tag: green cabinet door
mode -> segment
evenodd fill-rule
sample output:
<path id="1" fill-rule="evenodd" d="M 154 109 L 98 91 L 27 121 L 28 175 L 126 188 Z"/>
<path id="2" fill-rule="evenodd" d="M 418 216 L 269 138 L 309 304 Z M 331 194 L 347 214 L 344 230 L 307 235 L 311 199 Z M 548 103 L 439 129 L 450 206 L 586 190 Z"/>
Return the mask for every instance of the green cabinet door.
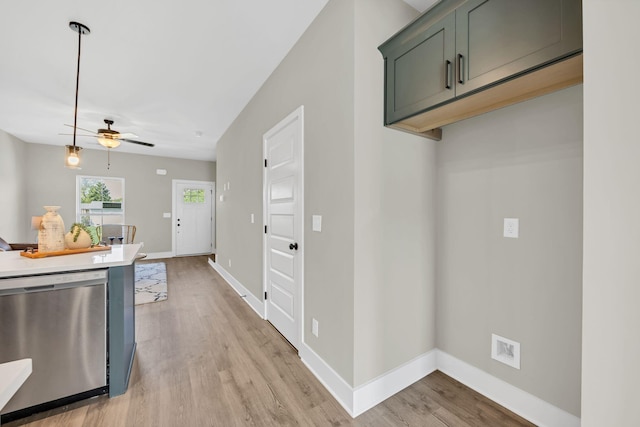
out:
<path id="1" fill-rule="evenodd" d="M 543 65 L 582 50 L 582 19 L 581 0 L 470 0 L 456 10 L 456 95 L 459 96 Z"/>
<path id="2" fill-rule="evenodd" d="M 408 39 L 403 43 L 397 43 L 387 51 L 382 51 L 385 58 L 385 124 L 390 124 L 420 112 L 432 106 L 443 102 L 455 96 L 454 81 L 455 35 L 455 16 L 452 12 L 415 37 Z"/>

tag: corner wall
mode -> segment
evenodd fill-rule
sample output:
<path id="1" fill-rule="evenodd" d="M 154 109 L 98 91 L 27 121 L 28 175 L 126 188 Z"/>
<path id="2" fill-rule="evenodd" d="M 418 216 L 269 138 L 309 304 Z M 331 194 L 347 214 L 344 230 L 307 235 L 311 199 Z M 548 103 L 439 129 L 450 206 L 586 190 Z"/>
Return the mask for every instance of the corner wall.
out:
<path id="1" fill-rule="evenodd" d="M 31 232 L 30 227 L 31 223 L 30 217 L 27 213 L 27 200 L 28 196 L 26 182 L 29 175 L 35 172 L 26 161 L 26 143 L 0 129 L 0 198 L 2 205 L 0 212 L 0 237 L 9 243 L 30 242 L 35 241 L 35 232 Z"/>
<path id="2" fill-rule="evenodd" d="M 447 126 L 443 130 L 443 139 L 437 146 L 437 319 L 437 348 L 576 416 L 580 417 L 580 388 L 582 272 L 582 85 L 561 91 Z M 521 343 L 521 369 L 517 370 L 491 359 L 491 337 L 493 333 Z M 503 218 L 520 219 L 519 239 L 503 238 Z"/>
<path id="3" fill-rule="evenodd" d="M 640 96 L 640 86 L 634 76 L 629 79 L 611 73 L 610 64 L 623 64 L 622 70 L 637 70 L 640 66 L 639 55 L 629 53 L 638 37 L 638 25 L 637 18 L 640 13 L 640 1 L 624 0 L 613 2 L 585 0 L 583 4 L 584 18 L 584 130 L 585 138 L 584 181 L 584 264 L 582 410 L 582 427 L 621 426 L 638 425 L 637 403 L 640 399 L 638 380 L 640 376 L 640 340 L 637 335 L 640 322 L 640 197 L 640 145 L 638 135 L 638 100 Z"/>
<path id="4" fill-rule="evenodd" d="M 376 48 L 417 16 L 417 12 L 402 1 L 376 0 L 355 0 L 355 144 L 354 167 L 355 172 L 354 323 L 354 385 L 358 387 L 427 353 L 435 347 L 435 227 L 435 142 L 383 127 L 384 83 L 384 59 Z"/>

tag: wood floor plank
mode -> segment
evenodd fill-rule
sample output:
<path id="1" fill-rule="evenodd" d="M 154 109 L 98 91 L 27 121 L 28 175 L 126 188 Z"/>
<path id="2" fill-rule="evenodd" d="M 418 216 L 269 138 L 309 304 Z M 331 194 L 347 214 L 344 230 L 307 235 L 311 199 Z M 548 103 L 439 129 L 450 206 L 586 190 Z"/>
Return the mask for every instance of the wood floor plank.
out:
<path id="1" fill-rule="evenodd" d="M 3 425 L 3 427 L 142 427 L 146 426 L 245 427 L 294 426 L 369 427 L 467 427 L 532 426 L 528 422 L 439 372 L 435 372 L 353 420 L 349 415 L 303 364 L 295 351 L 269 323 L 259 318 L 245 302 L 207 263 L 207 257 L 166 258 L 168 285 L 168 300 L 136 307 L 136 333 L 137 349 L 128 391 L 125 395 L 114 398 L 103 396 L 62 407 Z"/>

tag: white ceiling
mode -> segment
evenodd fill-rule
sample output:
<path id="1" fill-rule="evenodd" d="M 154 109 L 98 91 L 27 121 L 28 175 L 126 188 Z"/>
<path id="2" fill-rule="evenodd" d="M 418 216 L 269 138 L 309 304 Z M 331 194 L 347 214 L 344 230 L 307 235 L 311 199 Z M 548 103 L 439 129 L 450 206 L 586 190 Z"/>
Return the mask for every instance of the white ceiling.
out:
<path id="1" fill-rule="evenodd" d="M 63 124 L 73 124 L 78 42 L 78 34 L 69 28 L 69 21 L 78 21 L 88 26 L 92 33 L 82 37 L 78 115 L 78 127 L 94 130 L 104 127 L 103 118 L 115 120 L 114 129 L 137 134 L 140 140 L 157 144 L 153 149 L 123 142 L 118 151 L 190 159 L 215 160 L 215 147 L 218 140 L 325 5 L 328 0 L 183 0 L 179 1 L 125 0 L 100 1 L 94 0 L 21 0 L 4 3 L 0 17 L 0 128 L 27 142 L 57 145 L 72 144 L 72 137 L 58 134 L 73 132 Z M 104 149 L 91 137 L 79 137 L 76 143 L 86 149 Z M 424 10 L 436 0 L 404 0 L 416 9 Z"/>

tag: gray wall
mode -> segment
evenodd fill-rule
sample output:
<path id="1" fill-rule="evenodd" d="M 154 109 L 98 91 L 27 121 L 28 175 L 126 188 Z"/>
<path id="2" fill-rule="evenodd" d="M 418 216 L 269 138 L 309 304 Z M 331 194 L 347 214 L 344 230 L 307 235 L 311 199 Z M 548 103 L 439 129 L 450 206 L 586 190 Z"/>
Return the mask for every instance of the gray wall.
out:
<path id="1" fill-rule="evenodd" d="M 95 150 L 83 149 L 82 154 L 82 170 L 72 170 L 64 167 L 63 147 L 38 144 L 26 144 L 26 158 L 22 168 L 26 169 L 28 164 L 26 216 L 40 215 L 44 213 L 43 205 L 61 205 L 60 213 L 68 228 L 75 220 L 76 175 L 115 177 L 125 178 L 125 197 L 126 203 L 125 222 L 137 226 L 136 241 L 145 243 L 144 252 L 168 252 L 172 251 L 171 219 L 163 218 L 163 212 L 172 212 L 172 179 L 182 179 L 206 181 L 215 181 L 216 167 L 214 162 L 178 159 L 124 153 L 113 150 L 111 154 L 111 168 L 107 170 L 107 150 Z M 156 169 L 167 169 L 167 175 L 161 176 L 156 174 Z"/>
<path id="2" fill-rule="evenodd" d="M 416 11 L 400 1 L 378 0 L 356 0 L 355 27 L 355 193 L 354 317 L 355 321 L 354 346 L 354 385 L 358 386 L 435 348 L 434 302 L 435 290 L 434 222 L 435 164 L 435 142 L 382 127 L 384 74 L 383 59 L 377 47 L 416 16 Z"/>
<path id="3" fill-rule="evenodd" d="M 433 319 L 433 145 L 419 138 L 385 129 L 382 125 L 383 60 L 376 47 L 417 15 L 416 11 L 399 0 L 376 0 L 375 6 L 364 0 L 331 0 L 325 8 L 223 137 L 218 146 L 218 192 L 229 182 L 224 202 L 217 202 L 218 262 L 257 297 L 262 299 L 262 224 L 250 224 L 250 214 L 262 215 L 262 135 L 301 104 L 305 109 L 305 241 L 304 314 L 305 342 L 349 384 L 358 386 L 430 350 L 435 342 Z M 322 233 L 311 232 L 311 215 L 323 215 Z M 311 318 L 318 319 L 320 326 L 319 338 L 310 333 Z"/>
<path id="4" fill-rule="evenodd" d="M 28 175 L 31 171 L 27 169 L 25 159 L 26 143 L 1 130 L 0 131 L 0 237 L 9 243 L 30 242 L 35 240 L 35 233 L 27 233 L 30 226 L 30 219 L 27 215 L 27 204 L 26 181 Z"/>
<path id="5" fill-rule="evenodd" d="M 638 55 L 628 55 L 638 37 L 637 18 L 640 14 L 640 2 L 633 0 L 622 0 L 617 2 L 595 1 L 584 1 L 584 128 L 584 238 L 582 420 L 582 427 L 619 426 L 638 425 L 637 403 L 640 399 L 640 342 L 638 338 L 640 290 L 640 144 L 638 136 L 638 100 L 640 96 L 640 87 L 635 79 L 612 78 L 610 66 L 622 60 L 625 70 L 637 70 L 640 66 Z"/>
<path id="6" fill-rule="evenodd" d="M 218 172 L 217 185 L 219 194 L 225 194 L 225 202 L 217 201 L 217 261 L 257 297 L 262 299 L 262 250 L 263 228 L 260 220 L 250 225 L 250 214 L 255 213 L 257 218 L 262 218 L 262 135 L 300 105 L 304 105 L 305 182 L 304 223 L 305 240 L 304 315 L 307 343 L 349 383 L 353 377 L 353 219 L 354 215 L 353 152 L 354 125 L 353 98 L 353 23 L 354 7 L 353 0 L 345 1 L 330 1 L 219 142 L 217 152 Z M 323 233 L 312 233 L 310 217 L 314 214 L 323 215 Z M 321 332 L 319 338 L 312 337 L 310 330 L 312 316 L 319 320 Z M 230 183 L 230 191 L 223 192 L 223 183 Z"/>
<path id="7" fill-rule="evenodd" d="M 582 85 L 568 89 L 445 127 L 443 140 L 437 147 L 437 342 L 438 348 L 573 414 L 580 416 L 581 303 L 582 297 Z M 521 370 L 516 370 L 491 359 L 491 333 L 521 342 Z M 520 238 L 503 238 L 503 217 L 520 218 Z"/>

